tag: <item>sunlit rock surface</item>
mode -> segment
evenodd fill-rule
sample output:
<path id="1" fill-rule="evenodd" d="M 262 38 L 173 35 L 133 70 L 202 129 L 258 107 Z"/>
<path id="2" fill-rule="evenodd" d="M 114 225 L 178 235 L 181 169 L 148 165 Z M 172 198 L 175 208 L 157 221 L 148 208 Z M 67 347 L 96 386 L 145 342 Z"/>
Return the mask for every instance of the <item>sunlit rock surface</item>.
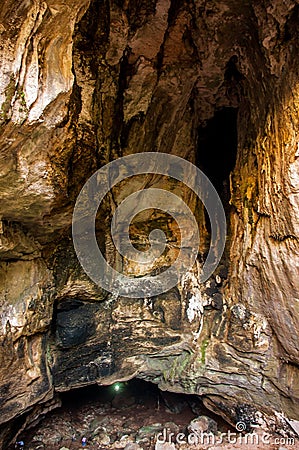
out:
<path id="1" fill-rule="evenodd" d="M 264 2 L 150 0 L 146 1 L 14 1 L 4 0 L 0 8 L 0 99 L 1 103 L 0 204 L 1 405 L 2 439 L 9 440 L 21 427 L 55 405 L 54 393 L 93 383 L 110 383 L 138 376 L 158 384 L 162 389 L 202 395 L 207 406 L 216 410 L 232 423 L 238 421 L 240 408 L 244 404 L 262 412 L 268 421 L 283 414 L 291 419 L 298 419 L 299 378 L 299 294 L 298 290 L 299 124 L 298 6 L 296 1 L 268 0 Z M 112 296 L 91 282 L 81 268 L 74 252 L 71 237 L 71 224 L 74 202 L 85 181 L 97 168 L 121 156 L 146 151 L 173 153 L 198 164 L 216 184 L 226 209 L 228 220 L 227 248 L 219 268 L 207 283 L 200 285 L 196 280 L 209 243 L 209 228 L 202 209 L 185 186 L 178 187 L 183 198 L 198 218 L 202 241 L 197 264 L 178 287 L 158 297 L 133 300 Z M 132 185 L 125 183 L 106 199 L 97 224 L 99 244 L 110 263 L 133 276 L 141 275 L 139 265 L 121 262 L 109 235 L 110 219 L 118 203 L 131 192 Z M 146 248 L 148 232 L 159 224 L 172 243 L 176 230 L 169 218 L 153 212 L 132 224 L 132 239 L 137 248 Z M 216 111 L 237 110 L 237 152 L 230 168 L 227 162 L 232 158 L 232 150 L 222 149 L 222 136 L 214 142 L 211 136 L 222 130 L 223 140 L 234 128 L 216 128 Z M 137 188 L 154 187 L 175 190 L 170 180 L 150 178 L 136 181 Z M 171 263 L 166 257 L 150 269 L 157 272 Z M 219 146 L 207 157 L 210 139 Z"/>

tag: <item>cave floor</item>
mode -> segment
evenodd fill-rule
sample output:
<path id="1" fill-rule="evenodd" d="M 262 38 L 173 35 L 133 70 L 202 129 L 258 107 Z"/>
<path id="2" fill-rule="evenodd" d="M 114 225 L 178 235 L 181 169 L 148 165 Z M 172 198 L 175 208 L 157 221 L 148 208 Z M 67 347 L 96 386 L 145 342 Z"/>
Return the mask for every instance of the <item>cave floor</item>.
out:
<path id="1" fill-rule="evenodd" d="M 93 390 L 76 397 L 75 391 L 69 392 L 62 403 L 62 407 L 51 412 L 36 426 L 22 433 L 18 439 L 22 439 L 25 443 L 25 450 L 69 450 L 82 449 L 81 439 L 85 436 L 87 440 L 86 450 L 105 450 L 114 449 L 137 450 L 141 449 L 172 450 L 176 449 L 189 450 L 195 450 L 205 449 L 216 450 L 245 449 L 249 450 L 264 449 L 272 450 L 299 449 L 298 445 L 262 444 L 253 443 L 253 445 L 241 443 L 233 444 L 224 442 L 220 445 L 218 440 L 205 445 L 188 443 L 188 437 L 187 427 L 194 418 L 203 415 L 208 415 L 217 421 L 218 434 L 236 431 L 221 419 L 205 409 L 200 403 L 186 401 L 187 396 L 182 396 L 170 394 L 165 398 L 155 391 L 146 392 L 143 397 L 133 396 L 129 389 L 116 394 L 106 391 L 106 395 L 101 395 L 98 399 Z M 162 444 L 163 433 L 160 437 L 161 444 L 156 444 L 157 434 L 162 432 L 165 428 L 168 433 L 173 432 L 175 437 L 180 433 L 184 433 L 186 443 L 172 445 Z M 11 446 L 9 450 L 15 447 Z"/>

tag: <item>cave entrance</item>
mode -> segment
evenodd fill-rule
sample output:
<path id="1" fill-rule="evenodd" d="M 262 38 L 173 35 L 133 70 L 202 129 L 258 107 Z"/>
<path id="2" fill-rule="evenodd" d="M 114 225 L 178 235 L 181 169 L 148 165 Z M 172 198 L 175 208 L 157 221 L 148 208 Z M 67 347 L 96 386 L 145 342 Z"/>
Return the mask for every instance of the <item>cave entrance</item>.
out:
<path id="1" fill-rule="evenodd" d="M 88 449 L 108 447 L 111 443 L 116 448 L 126 442 L 136 443 L 145 449 L 152 449 L 156 440 L 157 433 L 172 432 L 174 437 L 179 433 L 183 433 L 186 437 L 190 431 L 190 423 L 199 416 L 208 416 L 211 424 L 222 430 L 227 430 L 227 425 L 219 418 L 205 408 L 200 398 L 195 395 L 180 394 L 161 391 L 155 384 L 137 378 L 124 382 L 117 382 L 108 386 L 102 386 L 94 385 L 76 389 L 59 394 L 62 402 L 61 407 L 49 413 L 39 424 L 23 433 L 19 438 L 25 441 L 26 447 L 34 449 L 51 448 L 57 448 L 80 449 L 82 437 L 87 437 Z"/>
<path id="2" fill-rule="evenodd" d="M 191 410 L 194 406 L 205 409 L 199 397 L 191 395 L 161 391 L 156 384 L 135 378 L 131 380 L 122 382 L 117 382 L 111 385 L 105 386 L 92 385 L 82 388 L 74 389 L 70 391 L 60 393 L 60 397 L 62 402 L 62 406 L 67 408 L 78 407 L 92 403 L 103 405 L 108 408 L 125 409 L 133 405 L 142 405 L 148 409 L 173 413 L 181 413 L 184 409 Z"/>
<path id="3" fill-rule="evenodd" d="M 230 107 L 226 107 L 215 112 L 215 115 L 202 127 L 198 128 L 198 149 L 196 157 L 197 166 L 205 173 L 216 189 L 223 203 L 225 209 L 228 210 L 230 197 L 229 180 L 229 176 L 236 163 L 238 140 L 237 124 L 238 108 Z"/>

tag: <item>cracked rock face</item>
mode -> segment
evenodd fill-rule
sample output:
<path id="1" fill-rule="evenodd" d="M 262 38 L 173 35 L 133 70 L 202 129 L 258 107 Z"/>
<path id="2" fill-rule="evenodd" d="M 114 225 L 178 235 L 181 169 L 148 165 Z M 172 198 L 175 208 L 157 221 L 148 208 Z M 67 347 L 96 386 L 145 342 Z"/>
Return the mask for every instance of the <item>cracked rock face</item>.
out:
<path id="1" fill-rule="evenodd" d="M 94 383 L 105 384 L 137 377 L 159 384 L 160 389 L 201 395 L 206 405 L 233 423 L 240 420 L 240 411 L 260 412 L 269 425 L 283 414 L 290 419 L 298 419 L 299 379 L 299 259 L 298 239 L 299 179 L 299 87 L 298 42 L 299 8 L 296 0 L 217 1 L 131 0 L 20 1 L 4 0 L 0 8 L 0 122 L 1 126 L 0 153 L 0 205 L 1 421 L 1 439 L 6 443 L 23 427 L 57 404 L 59 392 Z M 76 198 L 85 182 L 99 167 L 124 155 L 150 151 L 174 154 L 196 164 L 211 177 L 224 204 L 228 221 L 228 235 L 225 253 L 216 271 L 206 283 L 199 284 L 199 275 L 209 244 L 209 222 L 202 207 L 188 188 L 165 177 L 136 177 L 134 188 L 156 187 L 179 193 L 197 218 L 201 237 L 198 261 L 177 287 L 156 297 L 129 299 L 109 294 L 91 281 L 83 271 L 74 252 L 71 236 L 72 214 Z M 132 190 L 132 183 L 125 181 L 106 197 L 96 223 L 98 243 L 110 264 L 134 277 L 147 273 L 138 264 L 122 261 L 111 240 L 110 221 L 116 207 Z M 158 227 L 166 233 L 168 248 L 176 248 L 176 224 L 165 214 L 149 210 L 147 214 L 138 216 L 131 227 L 131 239 L 136 248 L 147 249 L 149 231 Z M 148 270 L 150 274 L 157 273 L 170 265 L 173 255 L 170 251 Z"/>

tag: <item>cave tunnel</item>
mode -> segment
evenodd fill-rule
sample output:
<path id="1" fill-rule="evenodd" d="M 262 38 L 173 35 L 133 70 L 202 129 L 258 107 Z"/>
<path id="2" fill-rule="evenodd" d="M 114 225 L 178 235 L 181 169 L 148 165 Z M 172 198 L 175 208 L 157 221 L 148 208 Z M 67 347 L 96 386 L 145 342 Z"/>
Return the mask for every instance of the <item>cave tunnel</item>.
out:
<path id="1" fill-rule="evenodd" d="M 215 112 L 215 115 L 203 126 L 198 128 L 198 149 L 196 157 L 197 166 L 201 169 L 210 180 L 217 191 L 225 207 L 228 207 L 229 197 L 229 176 L 235 165 L 236 161 L 238 142 L 237 122 L 238 114 L 238 108 L 230 107 L 226 107 Z"/>
<path id="2" fill-rule="evenodd" d="M 217 426 L 219 430 L 227 430 L 229 426 L 219 417 L 207 410 L 198 396 L 161 391 L 156 384 L 135 378 L 128 381 L 117 382 L 107 386 L 92 385 L 60 393 L 61 406 L 48 414 L 38 423 L 28 429 L 19 436 L 19 440 L 23 440 L 27 448 L 43 449 L 41 442 L 48 443 L 47 448 L 68 448 L 72 449 L 81 448 L 82 437 L 86 437 L 88 442 L 88 448 L 105 448 L 106 445 L 121 441 L 133 439 L 143 448 L 149 448 L 154 442 L 158 433 L 162 433 L 165 428 L 167 437 L 170 432 L 174 433 L 173 439 L 179 433 L 183 433 L 186 437 L 190 431 L 190 423 L 199 416 L 209 415 L 209 426 L 213 428 Z"/>

